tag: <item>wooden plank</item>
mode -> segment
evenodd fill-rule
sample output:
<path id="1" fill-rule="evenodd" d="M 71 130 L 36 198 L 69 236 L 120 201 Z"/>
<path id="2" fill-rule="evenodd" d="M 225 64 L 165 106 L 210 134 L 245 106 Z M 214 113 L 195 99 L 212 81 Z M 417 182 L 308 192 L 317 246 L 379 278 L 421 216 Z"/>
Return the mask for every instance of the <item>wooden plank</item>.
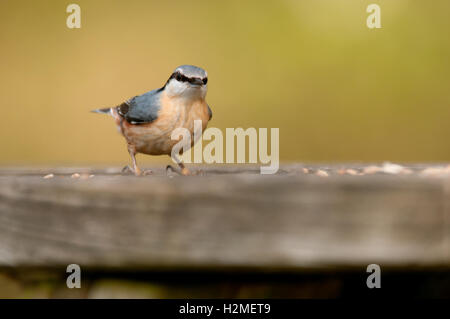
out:
<path id="1" fill-rule="evenodd" d="M 389 267 L 450 267 L 449 242 L 449 185 L 446 179 L 383 175 L 345 176 L 332 175 L 326 178 L 301 173 L 301 165 L 284 166 L 276 176 L 260 176 L 256 167 L 224 168 L 207 168 L 203 176 L 167 178 L 162 168 L 155 168 L 155 175 L 140 178 L 119 175 L 117 169 L 90 170 L 86 169 L 52 169 L 58 174 L 49 180 L 41 177 L 50 171 L 23 169 L 10 169 L 0 171 L 0 266 L 57 266 L 75 263 L 88 267 L 110 267 L 158 269 L 211 268 L 248 268 L 265 270 L 288 269 L 330 269 L 338 267 L 358 267 L 374 263 Z M 95 177 L 87 179 L 73 179 L 69 177 L 73 171 L 94 173 Z"/>

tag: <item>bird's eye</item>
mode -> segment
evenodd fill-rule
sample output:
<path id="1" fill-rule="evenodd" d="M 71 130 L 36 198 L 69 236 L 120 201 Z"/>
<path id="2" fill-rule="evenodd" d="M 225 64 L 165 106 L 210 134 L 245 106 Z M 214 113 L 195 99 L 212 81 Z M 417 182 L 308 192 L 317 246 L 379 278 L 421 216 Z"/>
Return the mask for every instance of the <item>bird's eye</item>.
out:
<path id="1" fill-rule="evenodd" d="M 206 77 L 202 79 L 203 84 L 205 84 L 206 85 L 208 81 L 208 78 Z"/>
<path id="2" fill-rule="evenodd" d="M 177 81 L 181 81 L 182 77 L 180 73 L 177 73 L 175 77 Z"/>

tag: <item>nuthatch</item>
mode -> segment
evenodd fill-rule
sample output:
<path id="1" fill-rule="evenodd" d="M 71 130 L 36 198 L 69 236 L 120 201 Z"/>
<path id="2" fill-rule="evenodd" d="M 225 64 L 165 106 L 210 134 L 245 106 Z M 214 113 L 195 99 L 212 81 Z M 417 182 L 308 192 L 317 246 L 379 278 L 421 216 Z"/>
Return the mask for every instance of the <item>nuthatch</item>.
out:
<path id="1" fill-rule="evenodd" d="M 190 65 L 183 65 L 176 68 L 163 87 L 134 97 L 115 107 L 94 110 L 92 112 L 109 114 L 114 118 L 119 131 L 126 139 L 129 153 L 132 159 L 132 169 L 128 166 L 124 169 L 129 169 L 136 175 L 146 175 L 152 171 L 141 171 L 137 165 L 135 155 L 139 153 L 154 155 L 171 155 L 172 148 L 179 141 L 170 139 L 172 131 L 177 128 L 186 128 L 193 136 L 194 128 L 194 120 L 202 120 L 202 132 L 206 127 L 212 116 L 211 110 L 205 100 L 208 80 L 206 71 L 201 68 Z M 189 171 L 179 159 L 175 159 L 180 167 L 182 175 L 190 175 Z"/>

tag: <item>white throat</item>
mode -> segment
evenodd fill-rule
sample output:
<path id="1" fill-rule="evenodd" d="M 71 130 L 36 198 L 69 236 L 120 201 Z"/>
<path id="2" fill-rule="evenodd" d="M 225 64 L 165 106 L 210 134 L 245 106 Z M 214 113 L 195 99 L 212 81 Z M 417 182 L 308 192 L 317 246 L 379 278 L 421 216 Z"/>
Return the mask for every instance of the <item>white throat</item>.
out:
<path id="1" fill-rule="evenodd" d="M 200 87 L 193 86 L 189 84 L 184 82 L 180 82 L 173 79 L 166 84 L 165 90 L 169 97 L 191 100 L 205 99 L 206 94 L 207 90 L 206 84 Z"/>

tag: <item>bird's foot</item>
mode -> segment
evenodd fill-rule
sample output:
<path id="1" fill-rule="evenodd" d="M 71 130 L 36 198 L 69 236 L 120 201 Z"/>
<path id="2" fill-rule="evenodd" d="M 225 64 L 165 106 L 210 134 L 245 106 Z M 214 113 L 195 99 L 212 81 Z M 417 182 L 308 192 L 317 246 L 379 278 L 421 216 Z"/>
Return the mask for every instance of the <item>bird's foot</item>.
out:
<path id="1" fill-rule="evenodd" d="M 185 167 L 183 168 L 179 171 L 175 169 L 170 165 L 169 164 L 166 168 L 166 174 L 168 175 L 170 170 L 171 171 L 174 172 L 180 175 L 187 176 L 204 175 L 203 172 L 204 174 L 203 170 L 191 171 Z"/>
<path id="2" fill-rule="evenodd" d="M 166 175 L 168 175 L 169 177 L 170 172 L 175 172 L 173 173 L 181 174 L 175 169 L 174 168 L 174 167 L 170 165 L 167 165 L 166 168 Z"/>
<path id="3" fill-rule="evenodd" d="M 136 170 L 132 168 L 128 165 L 122 169 L 122 173 L 131 173 L 135 175 L 136 176 L 145 176 L 153 174 L 153 171 L 151 170 L 145 170 L 141 171 L 137 166 Z"/>
<path id="4" fill-rule="evenodd" d="M 195 171 L 194 170 L 193 175 L 204 176 L 205 174 L 205 172 L 201 169 L 199 169 Z"/>
<path id="5" fill-rule="evenodd" d="M 147 170 L 143 170 L 141 174 L 141 176 L 143 176 L 152 175 L 153 173 L 153 171 L 149 169 Z"/>
<path id="6" fill-rule="evenodd" d="M 180 174 L 184 176 L 188 176 L 192 175 L 191 171 L 189 170 L 185 167 L 183 168 L 182 168 L 180 173 L 182 173 Z"/>
<path id="7" fill-rule="evenodd" d="M 124 167 L 123 167 L 121 171 L 123 173 L 127 173 L 129 174 L 134 173 L 133 169 L 128 165 Z"/>

